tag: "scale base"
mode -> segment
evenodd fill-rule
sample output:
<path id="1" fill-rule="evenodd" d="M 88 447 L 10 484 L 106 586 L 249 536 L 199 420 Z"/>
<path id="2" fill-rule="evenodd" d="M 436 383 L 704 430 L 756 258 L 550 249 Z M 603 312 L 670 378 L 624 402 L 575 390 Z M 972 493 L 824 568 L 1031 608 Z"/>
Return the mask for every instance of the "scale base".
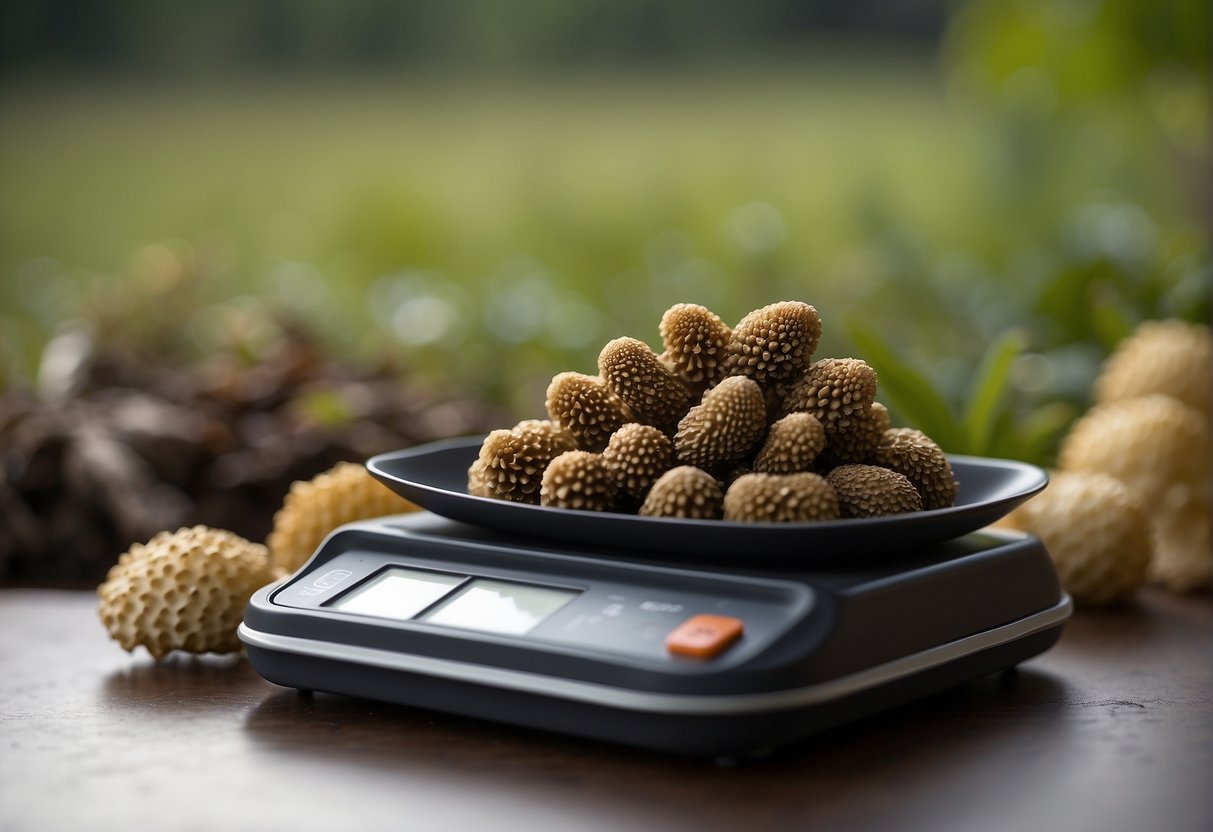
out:
<path id="1" fill-rule="evenodd" d="M 1061 590 L 1047 553 L 1035 537 L 980 533 L 925 550 L 842 570 L 784 573 L 695 568 L 677 561 L 662 563 L 581 549 L 572 551 L 476 529 L 424 514 L 356 523 L 333 534 L 291 581 L 255 594 L 239 631 L 255 670 L 282 686 L 362 697 L 668 752 L 721 758 L 756 756 L 824 730 L 1014 666 L 1045 651 L 1057 641 L 1072 605 Z M 357 557 L 385 564 L 408 562 L 422 551 L 465 558 L 464 572 L 524 564 L 548 577 L 581 568 L 617 573 L 647 569 L 676 581 L 776 580 L 813 595 L 811 611 L 757 653 L 737 653 L 688 673 L 686 663 L 614 660 L 592 651 L 581 655 L 530 639 L 487 639 L 429 625 L 368 620 L 324 609 L 293 609 L 272 599 L 326 571 L 336 557 Z M 475 556 L 480 567 L 465 566 Z"/>
<path id="2" fill-rule="evenodd" d="M 309 662 L 304 669 L 291 654 L 248 646 L 249 659 L 260 674 L 274 683 L 297 688 L 305 695 L 317 690 L 417 707 L 666 752 L 709 757 L 753 758 L 769 755 L 773 749 L 823 731 L 1008 668 L 1048 650 L 1059 639 L 1060 625 L 1047 631 L 965 657 L 900 680 L 857 692 L 835 701 L 784 710 L 745 715 L 685 715 L 640 712 L 569 702 L 542 696 L 435 680 L 431 677 L 334 661 Z"/>

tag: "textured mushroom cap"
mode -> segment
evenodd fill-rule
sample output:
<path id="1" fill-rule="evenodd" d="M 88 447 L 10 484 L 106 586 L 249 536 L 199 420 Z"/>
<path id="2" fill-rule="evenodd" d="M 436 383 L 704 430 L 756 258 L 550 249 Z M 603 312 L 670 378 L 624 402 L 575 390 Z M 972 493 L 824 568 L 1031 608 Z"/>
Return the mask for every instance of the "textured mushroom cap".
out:
<path id="1" fill-rule="evenodd" d="M 657 355 L 641 340 L 624 337 L 609 341 L 601 351 L 598 360 L 600 376 L 615 394 L 628 405 L 641 421 L 662 427 L 672 426 L 686 413 L 691 404 L 690 392 L 676 376 L 662 364 Z"/>
<path id="2" fill-rule="evenodd" d="M 145 544 L 134 544 L 109 571 L 104 582 L 98 588 L 100 618 L 111 637 L 129 652 L 141 644 L 158 660 L 176 648 L 195 653 L 237 651 L 240 647 L 236 632 L 251 594 L 272 579 L 266 547 L 246 540 L 227 531 L 197 526 L 158 534 Z"/>
<path id="3" fill-rule="evenodd" d="M 1194 499 L 1208 499 L 1210 474 L 1210 429 L 1207 416 L 1169 396 L 1152 395 L 1139 398 L 1117 400 L 1096 406 L 1076 422 L 1060 448 L 1058 466 L 1064 469 L 1099 472 L 1111 475 L 1133 488 L 1146 499 L 1152 513 L 1165 513 Z"/>
<path id="4" fill-rule="evenodd" d="M 1047 489 L 1009 514 L 1000 524 L 1035 534 L 1043 541 L 1057 569 L 1062 585 L 1077 603 L 1091 605 L 1106 604 L 1126 599 L 1144 582 L 1151 555 L 1150 520 L 1147 510 L 1137 495 L 1116 479 L 1099 473 L 1059 472 L 1053 476 Z"/>
<path id="5" fill-rule="evenodd" d="M 609 511 L 615 506 L 617 489 L 601 455 L 582 451 L 568 451 L 554 458 L 544 471 L 540 496 L 541 505 L 552 507 L 593 511 Z"/>
<path id="6" fill-rule="evenodd" d="M 815 416 L 807 413 L 792 413 L 777 421 L 771 426 L 765 441 L 753 462 L 753 471 L 762 473 L 783 474 L 807 471 L 826 445 L 825 430 Z"/>
<path id="7" fill-rule="evenodd" d="M 826 479 L 837 493 L 841 517 L 874 517 L 920 511 L 922 507 L 922 500 L 918 491 L 906 476 L 882 467 L 857 464 L 849 464 L 833 469 Z"/>
<path id="8" fill-rule="evenodd" d="M 834 427 L 827 435 L 827 444 L 818 465 L 825 464 L 831 469 L 840 465 L 855 463 L 868 463 L 872 460 L 883 433 L 892 427 L 887 407 L 878 402 L 874 402 L 867 410 L 845 428 Z"/>
<path id="9" fill-rule="evenodd" d="M 1213 384 L 1213 347 L 1208 326 L 1176 320 L 1143 322 L 1132 337 L 1121 342 L 1105 366 L 1095 385 L 1096 402 L 1106 402 L 1158 393 L 1172 396 L 1206 414 L 1210 413 L 1211 388 Z"/>
<path id="10" fill-rule="evenodd" d="M 892 428 L 883 432 L 872 456 L 876 463 L 906 476 L 920 493 L 924 510 L 930 510 L 948 507 L 954 504 L 958 488 L 950 463 L 942 449 L 923 432 L 910 428 Z"/>
<path id="11" fill-rule="evenodd" d="M 417 506 L 396 494 L 377 480 L 360 464 L 343 462 L 307 481 L 293 482 L 281 508 L 274 515 L 273 528 L 267 540 L 273 570 L 279 575 L 293 572 L 309 559 L 328 533 L 340 525 L 362 519 L 419 510 Z"/>
<path id="12" fill-rule="evenodd" d="M 639 510 L 639 514 L 644 516 L 673 517 L 692 519 L 716 519 L 722 515 L 723 493 L 715 478 L 703 470 L 690 466 L 678 466 L 662 474 L 653 485 Z"/>
<path id="13" fill-rule="evenodd" d="M 702 468 L 708 468 L 740 459 L 758 442 L 766 428 L 766 413 L 762 390 L 754 380 L 741 376 L 726 379 L 705 393 L 700 404 L 693 407 L 679 423 L 674 443 L 678 459 L 686 464 Z"/>
<path id="14" fill-rule="evenodd" d="M 572 437 L 557 424 L 543 420 L 527 420 L 510 429 L 493 431 L 485 438 L 476 461 L 469 470 L 468 493 L 473 495 L 533 504 L 538 502 L 543 471 L 554 457 L 575 448 Z"/>
<path id="15" fill-rule="evenodd" d="M 697 304 L 681 303 L 673 306 L 664 313 L 660 322 L 659 329 L 665 351 L 663 355 L 665 362 L 686 385 L 699 392 L 715 384 L 724 377 L 727 348 L 732 336 L 732 329 L 706 307 Z"/>
<path id="16" fill-rule="evenodd" d="M 793 379 L 800 375 L 808 365 L 819 341 L 822 327 L 820 318 L 814 306 L 798 301 L 782 301 L 748 313 L 734 328 L 728 346 L 727 371 L 733 375 L 745 375 L 765 384 Z"/>
<path id="17" fill-rule="evenodd" d="M 599 452 L 605 447 L 611 435 L 624 424 L 636 420 L 632 411 L 600 378 L 572 372 L 556 374 L 547 388 L 546 407 L 549 416 L 570 434 L 580 449 Z"/>
<path id="18" fill-rule="evenodd" d="M 724 497 L 724 520 L 742 522 L 804 522 L 833 520 L 839 518 L 839 502 L 834 490 L 820 475 L 802 472 L 782 475 L 757 473 L 740 476 L 729 488 Z"/>
<path id="19" fill-rule="evenodd" d="M 634 423 L 629 423 L 618 430 L 611 438 L 602 454 L 604 462 L 618 489 L 631 496 L 639 498 L 644 496 L 656 479 L 670 469 L 674 462 L 675 457 L 673 444 L 669 437 L 656 427 Z"/>
<path id="20" fill-rule="evenodd" d="M 814 363 L 803 376 L 790 389 L 784 404 L 785 412 L 810 412 L 818 418 L 829 433 L 848 429 L 866 413 L 874 402 L 877 384 L 875 371 L 862 360 L 851 358 L 826 358 Z"/>
<path id="21" fill-rule="evenodd" d="M 467 493 L 471 496 L 490 498 L 494 498 L 491 481 L 488 475 L 488 469 L 484 460 L 479 458 L 468 468 L 468 476 Z"/>
<path id="22" fill-rule="evenodd" d="M 533 441 L 553 450 L 553 456 L 563 451 L 576 449 L 573 436 L 557 422 L 549 419 L 527 419 L 517 423 L 512 430 L 528 438 Z"/>
<path id="23" fill-rule="evenodd" d="M 1147 573 L 1150 580 L 1176 592 L 1192 592 L 1210 588 L 1213 559 L 1210 555 L 1211 540 L 1210 505 L 1207 499 L 1193 498 L 1185 504 L 1152 518 L 1153 540 L 1153 557 Z"/>

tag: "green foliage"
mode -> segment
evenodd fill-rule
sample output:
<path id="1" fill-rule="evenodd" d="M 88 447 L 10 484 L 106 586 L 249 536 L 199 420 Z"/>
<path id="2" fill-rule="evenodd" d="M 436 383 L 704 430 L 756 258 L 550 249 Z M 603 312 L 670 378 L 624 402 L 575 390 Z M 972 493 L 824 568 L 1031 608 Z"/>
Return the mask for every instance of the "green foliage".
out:
<path id="1" fill-rule="evenodd" d="M 981 455 L 993 455 L 999 432 L 1000 418 L 1005 411 L 1004 405 L 1010 386 L 1011 372 L 1014 362 L 1024 351 L 1026 344 L 1025 333 L 1013 330 L 1003 334 L 989 346 L 974 376 L 960 419 L 964 431 L 966 453 Z"/>
<path id="2" fill-rule="evenodd" d="M 960 402 L 952 402 L 927 376 L 898 356 L 890 345 L 874 331 L 855 321 L 850 324 L 850 335 L 878 375 L 879 399 L 888 405 L 895 425 L 912 425 L 928 434 L 950 453 L 1019 458 L 1045 463 L 1055 450 L 1060 437 L 1079 411 L 1075 406 L 1056 401 L 1031 404 L 1017 397 L 1013 375 L 1018 360 L 1024 356 L 1028 341 L 1025 331 L 1011 329 L 989 344 Z"/>
<path id="3" fill-rule="evenodd" d="M 912 425 L 925 432 L 951 453 L 969 452 L 965 434 L 954 411 L 931 382 L 910 363 L 898 357 L 893 348 L 873 330 L 857 322 L 851 322 L 850 334 L 864 358 L 877 372 L 878 384 L 878 397 L 886 402 L 897 419 L 898 425 Z"/>

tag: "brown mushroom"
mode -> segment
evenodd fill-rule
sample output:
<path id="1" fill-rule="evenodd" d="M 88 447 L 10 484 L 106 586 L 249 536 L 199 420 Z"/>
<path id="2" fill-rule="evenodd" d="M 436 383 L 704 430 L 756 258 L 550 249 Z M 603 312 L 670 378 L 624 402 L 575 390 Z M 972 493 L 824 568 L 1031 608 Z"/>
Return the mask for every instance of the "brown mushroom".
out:
<path id="1" fill-rule="evenodd" d="M 815 416 L 807 413 L 792 413 L 772 424 L 765 441 L 753 462 L 753 471 L 762 473 L 783 474 L 807 471 L 826 446 L 825 430 Z"/>
<path id="2" fill-rule="evenodd" d="M 826 479 L 837 493 L 841 516 L 858 518 L 875 517 L 920 511 L 922 507 L 922 501 L 918 491 L 905 476 L 883 467 L 857 464 L 849 464 L 833 469 Z"/>
<path id="3" fill-rule="evenodd" d="M 841 465 L 855 463 L 868 464 L 872 462 L 877 447 L 884 432 L 892 427 L 887 407 L 878 402 L 873 402 L 871 406 L 846 428 L 833 427 L 827 435 L 827 443 L 816 466 L 830 470 Z"/>
<path id="4" fill-rule="evenodd" d="M 599 452 L 605 447 L 611 435 L 626 423 L 636 420 L 631 410 L 600 378 L 572 372 L 564 372 L 555 376 L 547 388 L 546 407 L 549 416 L 570 434 L 580 449 Z"/>
<path id="5" fill-rule="evenodd" d="M 948 507 L 954 504 L 958 488 L 950 463 L 941 448 L 923 432 L 910 428 L 890 428 L 882 434 L 873 456 L 875 463 L 906 476 L 920 493 L 924 510 L 930 510 Z"/>
<path id="6" fill-rule="evenodd" d="M 716 479 L 703 470 L 690 466 L 678 466 L 664 473 L 652 486 L 639 511 L 643 516 L 697 519 L 715 519 L 721 517 L 723 494 Z"/>
<path id="7" fill-rule="evenodd" d="M 724 500 L 724 520 L 740 522 L 805 522 L 833 520 L 839 518 L 839 502 L 833 488 L 818 474 L 803 472 L 783 475 L 755 473 L 741 476 L 729 487 Z"/>
<path id="8" fill-rule="evenodd" d="M 727 349 L 733 331 L 716 315 L 705 307 L 697 304 L 681 303 L 671 307 L 663 314 L 659 327 L 664 349 L 663 362 L 675 372 L 687 387 L 698 395 L 724 378 Z"/>
<path id="9" fill-rule="evenodd" d="M 690 393 L 683 383 L 662 364 L 657 355 L 643 342 L 636 338 L 616 338 L 604 346 L 598 358 L 599 375 L 615 394 L 629 407 L 639 420 L 663 428 L 672 427 L 687 411 L 692 403 Z"/>
<path id="10" fill-rule="evenodd" d="M 656 427 L 634 423 L 630 423 L 620 428 L 610 439 L 603 453 L 603 460 L 615 483 L 621 492 L 636 498 L 643 498 L 657 478 L 669 470 L 674 463 L 675 456 L 673 444 L 669 437 Z"/>
<path id="11" fill-rule="evenodd" d="M 862 360 L 851 358 L 826 358 L 814 363 L 808 370 L 790 389 L 784 403 L 785 412 L 808 412 L 816 416 L 829 433 L 846 430 L 859 421 L 872 405 L 876 392 L 877 384 L 875 371 Z"/>
<path id="12" fill-rule="evenodd" d="M 492 431 L 483 442 L 478 457 L 469 470 L 468 494 L 527 503 L 539 503 L 541 481 L 545 468 L 558 455 L 574 448 L 572 437 L 556 425 L 545 420 L 526 420 L 512 429 Z"/>
<path id="13" fill-rule="evenodd" d="M 544 506 L 587 511 L 611 511 L 616 503 L 617 489 L 601 455 L 583 451 L 568 451 L 554 458 L 544 471 L 539 503 Z"/>
<path id="14" fill-rule="evenodd" d="M 763 384 L 792 380 L 801 374 L 809 364 L 821 336 L 821 320 L 814 306 L 798 301 L 782 301 L 748 313 L 734 328 L 728 346 L 727 370 L 730 374 L 748 376 Z"/>
<path id="15" fill-rule="evenodd" d="M 745 456 L 761 438 L 766 428 L 766 413 L 762 390 L 753 380 L 743 376 L 728 378 L 705 393 L 700 404 L 693 407 L 680 422 L 674 440 L 677 456 L 683 463 L 703 468 L 710 468 L 735 461 Z"/>

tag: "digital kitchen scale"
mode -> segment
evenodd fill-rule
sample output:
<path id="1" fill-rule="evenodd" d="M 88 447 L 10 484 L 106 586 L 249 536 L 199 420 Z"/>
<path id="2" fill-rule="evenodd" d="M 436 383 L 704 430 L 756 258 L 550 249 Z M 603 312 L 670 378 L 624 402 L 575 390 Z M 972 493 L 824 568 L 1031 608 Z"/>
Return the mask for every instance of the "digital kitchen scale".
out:
<path id="1" fill-rule="evenodd" d="M 333 532 L 298 573 L 253 595 L 238 633 L 256 670 L 271 682 L 290 687 L 369 698 L 660 750 L 710 756 L 738 756 L 765 751 L 835 725 L 1022 662 L 1054 645 L 1071 609 L 1044 546 L 1032 536 L 989 530 L 900 549 L 789 552 L 778 562 L 740 552 L 720 561 L 660 551 L 664 540 L 655 536 L 648 551 L 599 542 L 560 542 L 462 523 L 425 511 L 349 524 Z M 449 449 L 444 446 L 406 453 L 406 464 Z M 395 477 L 381 457 L 369 465 L 380 479 Z"/>

